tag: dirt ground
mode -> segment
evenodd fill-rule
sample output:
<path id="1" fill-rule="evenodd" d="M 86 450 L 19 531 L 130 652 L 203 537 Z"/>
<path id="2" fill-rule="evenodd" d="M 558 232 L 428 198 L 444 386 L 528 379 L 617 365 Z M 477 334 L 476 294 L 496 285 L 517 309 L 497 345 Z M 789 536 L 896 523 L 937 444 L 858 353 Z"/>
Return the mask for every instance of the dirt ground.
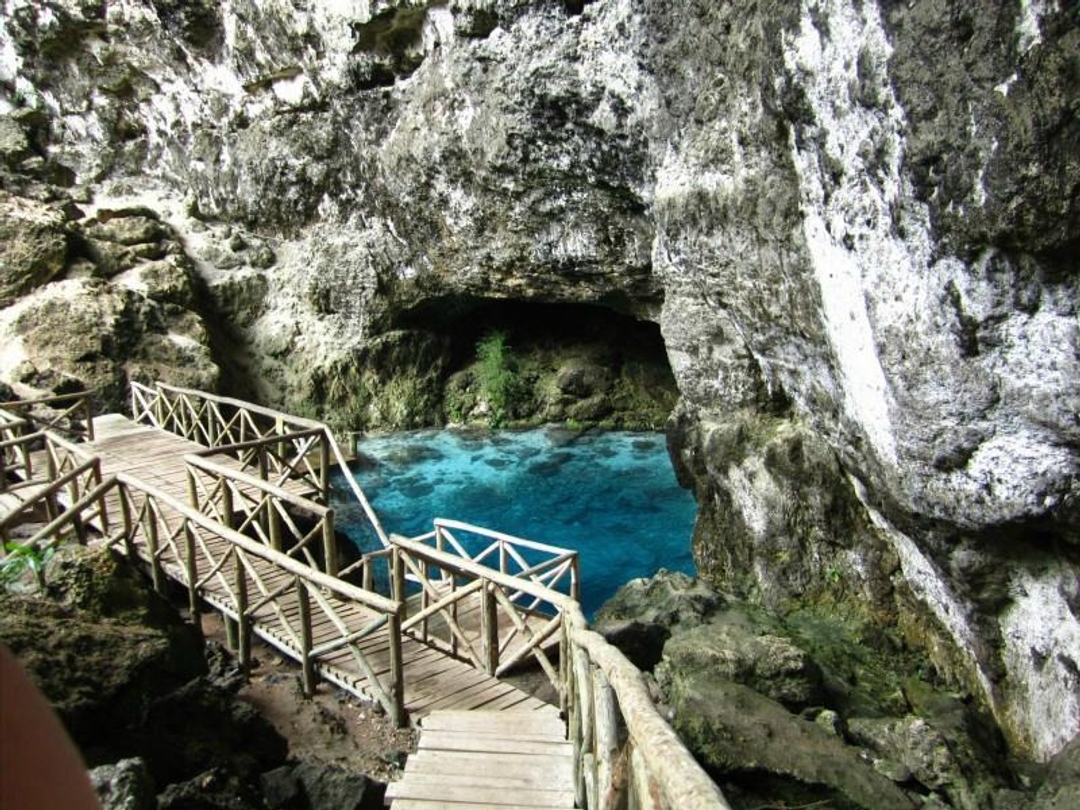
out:
<path id="1" fill-rule="evenodd" d="M 409 728 L 396 729 L 378 704 L 365 702 L 331 684 L 321 683 L 310 701 L 303 696 L 299 666 L 256 639 L 252 643 L 252 666 L 249 683 L 240 690 L 239 696 L 259 711 L 288 742 L 291 757 L 298 759 L 316 759 L 364 773 L 384 783 L 398 778 L 407 753 L 415 751 L 417 732 Z M 223 623 L 216 612 L 202 616 L 205 639 L 225 645 L 226 637 Z"/>

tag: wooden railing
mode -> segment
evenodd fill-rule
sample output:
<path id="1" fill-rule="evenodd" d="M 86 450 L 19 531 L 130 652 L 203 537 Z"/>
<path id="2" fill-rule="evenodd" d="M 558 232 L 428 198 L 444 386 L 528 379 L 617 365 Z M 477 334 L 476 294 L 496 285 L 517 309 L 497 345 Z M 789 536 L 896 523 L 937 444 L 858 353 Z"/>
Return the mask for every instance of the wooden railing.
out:
<path id="1" fill-rule="evenodd" d="M 345 456 L 329 428 L 320 422 L 301 418 L 239 400 L 157 383 L 153 388 L 131 382 L 132 414 L 135 421 L 158 427 L 237 458 L 252 474 L 281 486 L 289 481 L 300 480 L 309 484 L 324 504 L 329 501 L 329 473 L 332 465 L 338 466 L 351 492 L 360 505 L 376 537 L 384 547 L 389 546 L 389 539 L 370 503 L 349 469 Z"/>
<path id="2" fill-rule="evenodd" d="M 308 565 L 330 576 L 338 576 L 338 551 L 334 525 L 334 511 L 328 507 L 294 494 L 262 479 L 220 464 L 209 458 L 198 455 L 190 455 L 185 458 L 188 471 L 190 502 L 196 510 L 216 521 L 291 557 L 305 561 Z"/>
<path id="3" fill-rule="evenodd" d="M 431 542 L 437 550 L 450 551 L 462 557 L 495 569 L 504 574 L 527 579 L 532 582 L 565 594 L 576 601 L 579 596 L 579 578 L 578 555 L 576 551 L 529 540 L 455 520 L 436 518 L 434 522 L 434 532 L 415 540 Z M 524 593 L 510 594 L 511 601 L 517 602 L 529 599 Z M 533 598 L 525 610 L 536 610 L 539 606 L 539 600 Z"/>
<path id="4" fill-rule="evenodd" d="M 378 700 L 398 725 L 405 723 L 403 666 L 401 652 L 401 604 L 325 574 L 223 524 L 164 493 L 121 473 L 118 477 L 124 530 L 110 540 L 110 545 L 149 561 L 155 585 L 163 587 L 166 574 L 187 587 L 192 619 L 196 619 L 203 599 L 235 624 L 241 667 L 250 666 L 250 641 L 252 632 L 302 664 L 304 691 L 311 695 L 320 673 L 320 663 L 345 650 Z M 380 678 L 360 643 L 383 628 L 388 633 L 390 671 Z M 355 617 L 357 606 L 371 616 L 359 629 L 350 628 L 346 613 Z M 314 627 L 329 625 L 336 635 L 315 645 Z M 321 674 L 332 679 L 331 670 Z"/>
<path id="5" fill-rule="evenodd" d="M 562 606 L 565 595 L 541 586 L 531 589 L 524 587 L 533 583 L 501 572 L 475 561 L 467 554 L 446 551 L 426 545 L 436 536 L 434 532 L 414 540 L 392 535 L 394 582 L 393 596 L 400 601 L 406 601 L 406 577 L 410 575 L 422 590 L 419 610 L 410 616 L 407 609 L 402 626 L 403 632 L 410 632 L 420 640 L 469 661 L 476 667 L 498 676 L 530 660 L 542 668 L 555 688 L 559 689 L 559 675 L 545 647 L 557 634 L 562 622 Z M 535 607 L 527 609 L 513 600 L 527 594 Z M 479 621 L 470 614 L 479 599 Z M 544 594 L 559 597 L 556 601 L 544 598 Z M 500 634 L 500 625 L 509 631 Z M 539 616 L 538 624 L 531 620 Z"/>
<path id="6" fill-rule="evenodd" d="M 412 631 L 424 620 L 439 615 L 467 657 L 478 667 L 500 674 L 528 657 L 534 658 L 558 690 L 575 754 L 575 789 L 579 806 L 589 808 L 676 808 L 694 810 L 729 808 L 720 790 L 697 763 L 653 704 L 641 673 L 624 655 L 588 626 L 576 600 L 532 580 L 503 573 L 456 552 L 430 546 L 434 533 L 421 540 L 392 536 L 396 592 L 403 592 L 406 570 L 420 578 L 431 601 L 422 611 L 403 620 L 402 630 Z M 502 659 L 496 628 L 498 610 L 506 611 L 526 641 L 509 659 Z M 479 593 L 481 604 L 481 644 L 452 610 L 465 596 Z M 519 592 L 529 597 L 529 603 L 551 607 L 555 614 L 538 630 L 529 629 L 526 612 L 509 595 Z M 554 666 L 545 648 L 558 646 L 558 667 Z M 426 576 L 428 569 L 440 572 L 438 576 Z"/>
<path id="7" fill-rule="evenodd" d="M 22 420 L 15 420 L 7 423 L 0 422 L 0 491 L 4 491 L 17 484 L 31 479 L 34 473 L 32 453 L 33 445 L 43 440 L 43 434 L 21 433 L 22 426 L 30 426 Z"/>
<path id="8" fill-rule="evenodd" d="M 93 419 L 92 392 L 76 392 L 43 397 L 0 402 L 0 409 L 29 422 L 33 431 L 48 430 L 77 439 L 93 441 L 95 437 Z"/>
<path id="9" fill-rule="evenodd" d="M 107 522 L 107 507 L 103 497 L 88 497 L 103 484 L 99 459 L 82 453 L 73 445 L 57 435 L 42 431 L 3 440 L 4 458 L 10 453 L 16 462 L 5 465 L 3 489 L 15 495 L 16 504 L 0 521 L 0 539 L 7 543 L 11 527 L 43 515 L 49 524 L 22 545 L 35 548 L 46 540 L 50 541 L 38 551 L 65 539 L 71 531 L 81 544 L 87 540 L 87 526 L 90 521 Z M 45 452 L 45 469 L 35 469 L 31 461 L 34 450 Z M 61 503 L 62 498 L 69 505 L 65 508 Z"/>

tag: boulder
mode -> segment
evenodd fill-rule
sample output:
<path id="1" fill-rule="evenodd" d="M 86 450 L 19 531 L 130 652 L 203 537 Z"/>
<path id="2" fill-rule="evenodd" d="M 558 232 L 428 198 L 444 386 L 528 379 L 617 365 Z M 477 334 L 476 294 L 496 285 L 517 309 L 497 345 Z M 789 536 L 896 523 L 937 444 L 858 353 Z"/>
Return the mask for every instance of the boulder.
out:
<path id="1" fill-rule="evenodd" d="M 594 622 L 594 629 L 603 635 L 641 669 L 651 669 L 660 660 L 664 645 L 676 627 L 683 628 L 694 627 L 703 621 L 723 604 L 723 598 L 701 581 L 694 579 L 683 573 L 662 570 L 652 577 L 631 580 L 598 610 Z"/>
<path id="2" fill-rule="evenodd" d="M 154 784 L 144 759 L 136 758 L 123 759 L 115 763 L 97 766 L 89 771 L 90 778 L 103 810 L 156 810 Z"/>
<path id="3" fill-rule="evenodd" d="M 30 140 L 22 126 L 10 116 L 0 114 L 0 161 L 12 168 L 16 166 L 32 153 Z"/>
<path id="4" fill-rule="evenodd" d="M 739 683 L 796 711 L 808 706 L 820 705 L 824 697 L 821 670 L 809 655 L 788 638 L 773 632 L 769 622 L 737 609 L 731 608 L 720 611 L 704 624 L 690 628 L 680 627 L 665 644 L 663 650 L 663 680 L 677 681 L 705 674 Z"/>
<path id="5" fill-rule="evenodd" d="M 306 760 L 298 765 L 293 772 L 301 785 L 310 810 L 360 810 L 373 804 L 373 798 L 377 801 L 371 781 L 365 775 L 355 772 L 351 772 L 337 765 L 324 763 L 314 760 Z"/>
<path id="6" fill-rule="evenodd" d="M 1046 775 L 1039 787 L 1031 810 L 1066 810 L 1080 806 L 1080 736 L 1077 736 L 1058 753 L 1048 764 Z"/>
<path id="7" fill-rule="evenodd" d="M 908 716 L 901 718 L 849 718 L 846 725 L 848 737 L 856 744 L 868 747 L 875 754 L 874 767 L 900 783 L 913 778 L 926 788 L 948 796 L 953 807 L 975 810 L 978 806 L 945 737 L 922 717 Z"/>
<path id="8" fill-rule="evenodd" d="M 127 380 L 130 375 L 146 381 L 158 378 L 198 388 L 215 389 L 219 372 L 207 346 L 208 338 L 200 318 L 186 309 L 170 310 L 140 293 L 84 277 L 56 282 L 26 297 L 0 315 L 0 337 L 14 349 L 0 369 L 8 381 L 44 391 L 77 387 L 97 391 L 98 407 L 122 409 L 127 400 Z"/>
<path id="9" fill-rule="evenodd" d="M 832 801 L 837 806 L 852 806 L 876 810 L 898 810 L 917 807 L 920 803 L 878 772 L 851 747 L 829 731 L 786 710 L 782 705 L 743 686 L 700 670 L 674 678 L 669 691 L 673 713 L 673 727 L 726 789 L 726 781 L 752 785 L 756 795 L 784 793 L 790 796 L 796 785 L 804 788 L 803 800 Z"/>
<path id="10" fill-rule="evenodd" d="M 262 807 L 261 798 L 256 790 L 223 768 L 213 767 L 184 781 L 170 784 L 157 796 L 157 810 L 252 810 Z"/>
<path id="11" fill-rule="evenodd" d="M 68 239 L 65 227 L 65 214 L 57 207 L 0 191 L 0 308 L 9 305 L 20 296 L 33 290 L 62 274 L 68 257 Z"/>

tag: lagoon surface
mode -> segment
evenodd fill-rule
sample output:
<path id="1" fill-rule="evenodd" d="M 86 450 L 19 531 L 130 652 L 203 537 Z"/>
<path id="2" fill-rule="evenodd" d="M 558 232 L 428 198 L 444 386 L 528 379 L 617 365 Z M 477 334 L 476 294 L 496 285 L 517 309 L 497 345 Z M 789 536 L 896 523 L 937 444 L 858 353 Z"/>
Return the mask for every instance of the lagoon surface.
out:
<path id="1" fill-rule="evenodd" d="M 571 432 L 559 427 L 524 431 L 421 431 L 362 438 L 353 471 L 388 532 L 412 537 L 432 530 L 434 517 L 457 519 L 527 539 L 579 550 L 582 606 L 588 618 L 629 579 L 654 574 L 660 567 L 694 574 L 690 548 L 696 505 L 690 493 L 677 485 L 662 434 L 619 432 Z M 335 481 L 337 526 L 365 552 L 379 545 L 341 479 Z"/>

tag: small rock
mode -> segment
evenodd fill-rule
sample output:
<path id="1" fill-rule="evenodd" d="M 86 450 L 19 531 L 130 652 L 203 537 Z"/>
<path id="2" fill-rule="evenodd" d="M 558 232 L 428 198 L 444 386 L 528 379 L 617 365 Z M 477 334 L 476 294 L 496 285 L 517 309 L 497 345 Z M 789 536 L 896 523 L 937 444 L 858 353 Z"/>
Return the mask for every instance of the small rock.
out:
<path id="1" fill-rule="evenodd" d="M 921 717 L 909 716 L 904 718 L 849 718 L 847 725 L 849 735 L 856 743 L 867 746 L 887 760 L 904 766 L 911 776 L 930 789 L 938 789 L 954 783 L 964 782 L 945 738 Z"/>
<path id="2" fill-rule="evenodd" d="M 153 781 L 144 760 L 138 757 L 121 760 L 113 764 L 99 766 L 90 770 L 89 774 L 91 782 L 104 810 L 153 810 L 156 806 Z"/>
<path id="3" fill-rule="evenodd" d="M 292 766 L 282 766 L 261 775 L 260 780 L 261 787 L 266 805 L 272 810 L 280 810 L 300 806 L 302 799 L 301 786 Z"/>
<path id="4" fill-rule="evenodd" d="M 316 760 L 308 760 L 299 764 L 294 772 L 302 785 L 308 800 L 310 810 L 360 810 L 370 783 L 367 777 L 360 773 L 347 771 L 336 765 L 323 763 Z"/>
<path id="5" fill-rule="evenodd" d="M 251 266 L 260 269 L 267 269 L 273 266 L 276 262 L 276 256 L 273 250 L 267 244 L 263 243 L 253 247 L 249 254 L 249 262 Z"/>
<path id="6" fill-rule="evenodd" d="M 838 736 L 841 736 L 841 727 L 840 718 L 836 711 L 825 709 L 818 713 L 814 720 L 815 724 Z"/>

